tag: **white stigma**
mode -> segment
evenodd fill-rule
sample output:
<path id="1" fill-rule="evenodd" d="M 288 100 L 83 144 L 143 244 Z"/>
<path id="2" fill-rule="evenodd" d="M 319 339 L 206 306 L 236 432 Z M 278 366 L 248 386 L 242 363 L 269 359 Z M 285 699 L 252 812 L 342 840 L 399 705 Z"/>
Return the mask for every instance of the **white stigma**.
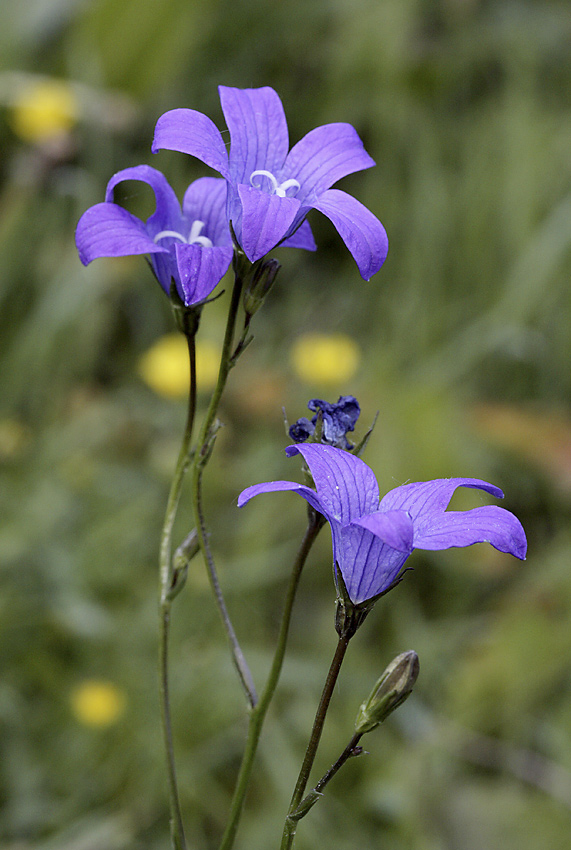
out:
<path id="1" fill-rule="evenodd" d="M 291 178 L 279 184 L 275 176 L 270 172 L 266 170 L 255 170 L 250 177 L 250 182 L 253 187 L 259 189 L 261 188 L 260 181 L 256 182 L 253 180 L 257 176 L 265 177 L 271 182 L 271 190 L 270 194 L 274 194 L 280 197 L 286 197 L 288 189 L 294 189 L 293 195 L 300 189 L 300 183 L 296 180 Z"/>
<path id="2" fill-rule="evenodd" d="M 212 247 L 213 243 L 208 237 L 199 235 L 204 226 L 204 222 L 196 219 L 192 224 L 189 234 L 188 239 L 178 232 L 173 230 L 164 230 L 156 234 L 153 241 L 156 243 L 161 239 L 166 238 L 175 238 L 186 244 L 199 244 L 204 247 Z"/>
<path id="3" fill-rule="evenodd" d="M 208 237 L 200 235 L 205 223 L 196 219 L 192 224 L 188 239 L 188 244 L 199 244 L 205 247 L 213 247 L 213 243 Z"/>
<path id="4" fill-rule="evenodd" d="M 175 238 L 180 240 L 183 242 L 187 241 L 182 234 L 172 230 L 165 230 L 156 234 L 153 241 L 156 243 L 161 239 L 166 238 Z"/>

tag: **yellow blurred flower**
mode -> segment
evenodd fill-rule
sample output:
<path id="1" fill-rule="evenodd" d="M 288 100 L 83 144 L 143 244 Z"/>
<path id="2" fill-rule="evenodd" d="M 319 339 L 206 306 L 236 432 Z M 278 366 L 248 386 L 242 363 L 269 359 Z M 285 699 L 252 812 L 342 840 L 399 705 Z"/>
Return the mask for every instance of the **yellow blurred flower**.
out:
<path id="1" fill-rule="evenodd" d="M 139 362 L 139 372 L 144 381 L 157 393 L 168 398 L 186 398 L 189 388 L 189 366 L 188 347 L 185 337 L 179 333 L 172 333 L 162 337 L 146 352 L 142 356 Z M 196 361 L 198 391 L 212 389 L 217 379 L 219 359 L 219 349 L 214 343 L 207 340 L 196 340 Z"/>
<path id="2" fill-rule="evenodd" d="M 75 716 L 82 724 L 92 727 L 104 727 L 114 724 L 123 713 L 126 705 L 126 698 L 124 692 L 111 682 L 107 681 L 86 680 L 73 690 L 70 697 L 71 707 Z"/>
<path id="3" fill-rule="evenodd" d="M 360 348 L 352 338 L 343 334 L 329 334 L 309 333 L 301 336 L 296 340 L 291 349 L 290 358 L 293 369 L 299 378 L 307 384 L 327 384 L 336 385 L 353 377 L 359 365 L 361 357 Z"/>
<path id="4" fill-rule="evenodd" d="M 0 460 L 7 460 L 18 456 L 25 448 L 30 437 L 29 431 L 19 420 L 12 418 L 0 419 Z"/>
<path id="5" fill-rule="evenodd" d="M 80 110 L 78 100 L 71 86 L 64 81 L 55 79 L 30 82 L 17 93 L 11 107 L 9 117 L 10 124 L 15 133 L 26 142 L 40 143 L 52 140 L 66 134 L 77 122 Z"/>

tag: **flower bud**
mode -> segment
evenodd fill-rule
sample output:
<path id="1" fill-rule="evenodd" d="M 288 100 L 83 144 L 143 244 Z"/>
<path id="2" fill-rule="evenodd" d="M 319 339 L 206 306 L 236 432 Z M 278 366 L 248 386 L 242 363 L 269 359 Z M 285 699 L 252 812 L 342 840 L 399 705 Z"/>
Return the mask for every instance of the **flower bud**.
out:
<path id="1" fill-rule="evenodd" d="M 254 272 L 246 287 L 244 294 L 244 309 L 246 313 L 251 316 L 259 309 L 274 283 L 275 279 L 280 268 L 280 264 L 276 259 L 270 258 L 259 266 Z"/>
<path id="2" fill-rule="evenodd" d="M 396 656 L 386 669 L 375 685 L 367 700 L 360 707 L 355 723 L 357 734 L 363 734 L 372 730 L 382 722 L 399 706 L 404 702 L 411 693 L 419 673 L 419 660 L 417 654 L 413 651 L 407 651 Z"/>
<path id="3" fill-rule="evenodd" d="M 198 552 L 200 548 L 197 531 L 194 528 L 176 550 L 173 558 L 171 584 L 167 594 L 167 599 L 171 601 L 179 594 L 186 582 L 188 567 L 190 562 Z"/>

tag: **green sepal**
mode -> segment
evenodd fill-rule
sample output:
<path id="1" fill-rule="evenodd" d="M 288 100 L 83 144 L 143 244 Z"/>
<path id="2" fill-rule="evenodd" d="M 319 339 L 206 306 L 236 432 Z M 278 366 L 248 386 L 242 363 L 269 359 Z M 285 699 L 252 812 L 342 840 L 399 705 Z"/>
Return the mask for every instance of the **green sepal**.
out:
<path id="1" fill-rule="evenodd" d="M 171 306 L 177 327 L 187 338 L 191 338 L 195 336 L 198 330 L 202 309 L 204 302 L 190 306 L 186 306 L 180 297 L 174 279 L 171 278 L 170 295 Z"/>

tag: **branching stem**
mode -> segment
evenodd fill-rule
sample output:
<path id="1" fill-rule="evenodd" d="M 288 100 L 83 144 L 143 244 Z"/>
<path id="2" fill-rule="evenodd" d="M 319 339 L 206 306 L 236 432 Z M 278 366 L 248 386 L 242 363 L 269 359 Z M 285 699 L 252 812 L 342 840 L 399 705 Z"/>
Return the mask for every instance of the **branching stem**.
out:
<path id="1" fill-rule="evenodd" d="M 285 823 L 282 837 L 281 850 L 289 850 L 292 845 L 297 827 L 298 819 L 295 815 L 304 795 L 315 758 L 332 694 L 339 675 L 340 669 L 349 644 L 350 637 L 341 634 L 327 677 L 316 714 L 309 742 L 292 797 Z"/>

